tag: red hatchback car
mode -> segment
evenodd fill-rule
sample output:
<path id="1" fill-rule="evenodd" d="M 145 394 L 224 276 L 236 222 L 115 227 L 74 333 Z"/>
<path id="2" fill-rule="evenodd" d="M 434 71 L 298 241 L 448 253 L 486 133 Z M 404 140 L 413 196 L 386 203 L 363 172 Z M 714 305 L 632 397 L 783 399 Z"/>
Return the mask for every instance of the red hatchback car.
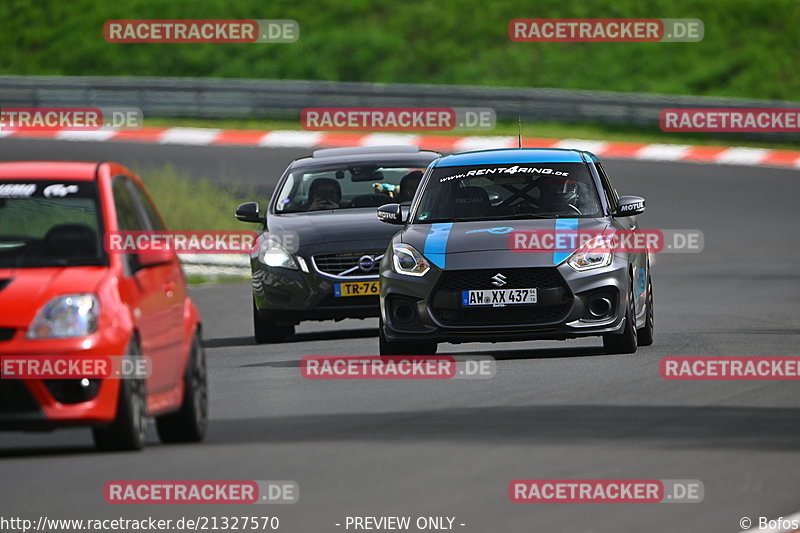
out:
<path id="1" fill-rule="evenodd" d="M 151 374 L 145 379 L 0 379 L 0 429 L 47 429 L 62 425 L 90 425 L 98 449 L 140 449 L 144 444 L 148 416 L 154 417 L 161 442 L 187 442 L 203 440 L 207 423 L 206 363 L 201 341 L 200 316 L 187 291 L 181 266 L 174 252 L 149 253 L 145 255 L 106 253 L 103 238 L 112 231 L 159 231 L 167 228 L 138 177 L 121 165 L 109 163 L 57 162 L 0 162 L 0 356 L 148 356 Z"/>

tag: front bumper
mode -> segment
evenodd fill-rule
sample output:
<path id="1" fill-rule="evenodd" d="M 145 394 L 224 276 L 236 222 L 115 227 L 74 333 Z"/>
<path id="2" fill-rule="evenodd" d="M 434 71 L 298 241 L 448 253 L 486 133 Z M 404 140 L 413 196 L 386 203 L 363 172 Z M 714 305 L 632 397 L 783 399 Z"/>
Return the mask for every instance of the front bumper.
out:
<path id="1" fill-rule="evenodd" d="M 356 276 L 346 279 L 337 279 L 317 272 L 310 259 L 306 259 L 307 271 L 265 266 L 256 259 L 251 259 L 253 297 L 260 315 L 265 318 L 269 318 L 282 325 L 295 324 L 305 320 L 340 320 L 348 318 L 360 319 L 379 316 L 379 296 L 359 296 L 337 297 L 334 290 L 337 283 L 352 281 L 378 281 L 378 275 L 364 276 Z"/>
<path id="2" fill-rule="evenodd" d="M 540 303 L 533 306 L 509 306 L 501 308 L 483 307 L 478 311 L 462 307 L 441 289 L 448 286 L 443 274 L 458 271 L 433 269 L 425 276 L 418 278 L 396 274 L 387 262 L 381 267 L 381 314 L 385 339 L 392 341 L 419 340 L 441 342 L 494 342 L 528 340 L 557 340 L 617 333 L 625 326 L 625 306 L 630 288 L 628 261 L 623 257 L 616 257 L 610 266 L 593 271 L 577 272 L 565 264 L 547 267 L 526 267 L 519 265 L 513 268 L 497 267 L 462 272 L 483 272 L 488 278 L 500 270 L 506 272 L 523 269 L 532 273 L 527 279 L 539 280 L 530 283 L 539 283 Z M 589 304 L 597 298 L 607 298 L 610 302 L 608 314 L 597 317 L 589 313 Z M 462 291 L 484 287 L 462 286 Z M 402 313 L 398 316 L 398 305 L 406 305 Z"/>
<path id="3" fill-rule="evenodd" d="M 47 429 L 64 425 L 88 425 L 109 423 L 115 418 L 120 381 L 115 379 L 92 380 L 90 389 L 81 389 L 78 384 L 79 380 L 0 379 L 0 430 L 28 430 Z M 77 357 L 93 355 L 124 355 L 130 340 L 130 333 L 122 329 L 101 330 L 89 336 L 71 339 L 55 339 L 33 340 L 25 339 L 25 330 L 19 328 L 9 340 L 0 341 L 0 355 L 9 356 L 65 355 Z M 76 396 L 76 391 L 84 391 L 86 396 Z"/>

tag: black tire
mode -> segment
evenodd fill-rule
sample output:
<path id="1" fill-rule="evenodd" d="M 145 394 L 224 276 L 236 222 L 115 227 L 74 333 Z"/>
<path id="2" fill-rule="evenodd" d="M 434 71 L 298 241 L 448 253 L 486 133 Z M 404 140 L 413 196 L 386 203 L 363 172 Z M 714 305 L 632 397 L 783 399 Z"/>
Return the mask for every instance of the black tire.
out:
<path id="1" fill-rule="evenodd" d="M 285 326 L 278 326 L 272 318 L 264 318 L 259 314 L 254 301 L 253 307 L 254 338 L 258 344 L 282 342 L 294 334 L 295 329 L 293 325 Z"/>
<path id="2" fill-rule="evenodd" d="M 92 432 L 95 445 L 98 450 L 107 451 L 138 450 L 144 447 L 147 428 L 146 399 L 146 387 L 144 379 L 121 379 L 118 398 L 116 417 L 110 424 L 92 427 Z M 129 345 L 127 355 L 134 357 L 141 355 L 138 340 L 134 337 Z"/>
<path id="3" fill-rule="evenodd" d="M 638 339 L 638 346 L 649 346 L 653 344 L 654 322 L 653 294 L 652 289 L 652 282 L 650 278 L 648 278 L 648 293 L 646 307 L 645 326 L 637 331 Z"/>
<path id="4" fill-rule="evenodd" d="M 435 355 L 438 347 L 438 343 L 431 341 L 390 341 L 385 338 L 383 330 L 383 323 L 380 321 L 379 330 L 379 352 L 381 356 L 425 355 Z"/>
<path id="5" fill-rule="evenodd" d="M 190 354 L 184 376 L 184 394 L 180 409 L 176 412 L 161 416 L 156 418 L 156 427 L 159 438 L 163 443 L 201 442 L 206 434 L 208 411 L 207 365 L 201 338 L 199 332 L 194 337 Z"/>
<path id="6" fill-rule="evenodd" d="M 636 352 L 638 346 L 637 337 L 635 305 L 633 286 L 632 283 L 629 289 L 628 302 L 625 319 L 625 324 L 621 334 L 613 334 L 603 335 L 603 346 L 606 354 L 632 354 Z"/>

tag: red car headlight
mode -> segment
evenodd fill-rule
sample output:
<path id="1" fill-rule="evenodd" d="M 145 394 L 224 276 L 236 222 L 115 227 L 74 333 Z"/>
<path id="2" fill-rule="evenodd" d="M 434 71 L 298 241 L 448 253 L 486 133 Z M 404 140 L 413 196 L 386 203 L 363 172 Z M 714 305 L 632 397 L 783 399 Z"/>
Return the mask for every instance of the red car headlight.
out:
<path id="1" fill-rule="evenodd" d="M 39 310 L 34 320 L 27 330 L 27 338 L 32 339 L 79 337 L 93 334 L 97 329 L 100 306 L 98 298 L 91 294 L 71 294 L 54 297 Z"/>

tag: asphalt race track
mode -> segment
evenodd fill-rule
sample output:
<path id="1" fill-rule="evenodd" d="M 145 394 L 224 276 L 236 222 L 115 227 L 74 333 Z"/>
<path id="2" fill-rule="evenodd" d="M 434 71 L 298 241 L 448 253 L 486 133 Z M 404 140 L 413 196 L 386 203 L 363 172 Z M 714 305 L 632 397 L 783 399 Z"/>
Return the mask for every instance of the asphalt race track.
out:
<path id="1" fill-rule="evenodd" d="M 657 364 L 663 356 L 742 355 L 797 356 L 800 337 L 800 255 L 797 208 L 800 203 L 800 175 L 797 170 L 609 160 L 607 169 L 619 193 L 645 196 L 648 207 L 640 222 L 644 228 L 699 229 L 705 233 L 705 250 L 698 254 L 660 254 L 654 267 L 656 343 L 630 356 L 602 355 L 600 339 L 565 342 L 441 345 L 439 354 L 483 353 L 497 357 L 497 375 L 491 380 L 414 381 L 304 380 L 298 371 L 301 356 L 316 354 L 376 355 L 376 320 L 303 324 L 289 343 L 258 346 L 252 342 L 248 284 L 197 287 L 193 292 L 203 315 L 210 368 L 211 422 L 207 443 L 189 446 L 160 446 L 151 428 L 150 446 L 140 453 L 99 454 L 93 451 L 88 430 L 78 429 L 39 434 L 0 433 L 0 494 L 5 508 L 25 518 L 128 518 L 227 515 L 278 515 L 284 532 L 343 531 L 346 515 L 455 516 L 455 530 L 467 532 L 738 532 L 742 516 L 778 518 L 800 510 L 796 479 L 800 478 L 800 396 L 797 383 L 774 381 L 689 382 L 661 380 Z M 0 159 L 105 159 L 143 168 L 170 163 L 199 177 L 225 171 L 226 178 L 271 187 L 288 161 L 307 152 L 295 149 L 167 146 L 0 139 Z M 273 506 L 115 506 L 103 502 L 104 482 L 130 479 L 241 479 L 298 481 L 301 495 L 298 504 Z M 507 497 L 508 482 L 517 479 L 700 479 L 705 485 L 705 501 L 693 504 L 513 504 Z"/>

